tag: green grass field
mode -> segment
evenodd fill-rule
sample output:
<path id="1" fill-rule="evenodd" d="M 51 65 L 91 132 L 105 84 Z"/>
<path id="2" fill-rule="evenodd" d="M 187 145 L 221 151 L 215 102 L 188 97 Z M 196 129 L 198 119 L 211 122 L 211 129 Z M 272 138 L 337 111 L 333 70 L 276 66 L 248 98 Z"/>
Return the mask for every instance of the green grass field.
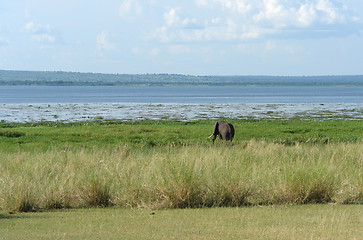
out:
<path id="1" fill-rule="evenodd" d="M 29 240 L 50 239 L 270 239 L 332 239 L 361 239 L 363 232 L 362 226 L 363 220 L 363 208 L 359 205 L 301 205 L 299 206 L 267 206 L 261 207 L 227 208 L 182 209 L 166 210 L 103 208 L 84 209 L 29 213 L 23 213 L 12 215 L 0 214 L 0 239 L 13 240 L 25 239 Z"/>
<path id="2" fill-rule="evenodd" d="M 36 123 L 28 124 L 0 123 L 0 239 L 173 239 L 358 239 L 362 236 L 363 170 L 363 122 L 338 120 L 322 121 L 270 121 L 228 120 L 235 125 L 236 134 L 233 144 L 217 142 L 213 145 L 207 137 L 212 133 L 214 121 L 195 121 L 189 122 L 167 121 L 54 123 Z"/>
<path id="3" fill-rule="evenodd" d="M 35 211 L 43 209 L 72 208 L 106 206 L 162 208 L 180 208 L 263 205 L 277 204 L 336 203 L 363 203 L 362 156 L 363 152 L 362 135 L 362 121 L 255 121 L 229 120 L 235 125 L 236 133 L 234 144 L 217 143 L 213 145 L 207 138 L 212 131 L 213 121 L 178 122 L 174 121 L 110 122 L 93 122 L 62 124 L 51 123 L 29 124 L 2 124 L 0 130 L 0 179 L 0 208 L 5 210 L 26 211 Z"/>
<path id="4" fill-rule="evenodd" d="M 109 121 L 66 123 L 36 123 L 30 124 L 0 123 L 0 152 L 43 152 L 52 147 L 62 147 L 66 146 L 77 148 L 81 147 L 90 148 L 96 147 L 107 148 L 126 144 L 131 147 L 143 148 L 173 145 L 209 145 L 211 141 L 206 138 L 213 132 L 214 120 L 190 121 L 189 122 L 169 121 L 113 122 Z M 362 142 L 363 136 L 363 121 L 330 120 L 326 121 L 288 121 L 246 120 L 228 120 L 236 127 L 235 144 L 251 140 L 261 140 L 269 142 L 281 143 L 285 145 L 292 145 L 296 143 L 311 143 Z"/>

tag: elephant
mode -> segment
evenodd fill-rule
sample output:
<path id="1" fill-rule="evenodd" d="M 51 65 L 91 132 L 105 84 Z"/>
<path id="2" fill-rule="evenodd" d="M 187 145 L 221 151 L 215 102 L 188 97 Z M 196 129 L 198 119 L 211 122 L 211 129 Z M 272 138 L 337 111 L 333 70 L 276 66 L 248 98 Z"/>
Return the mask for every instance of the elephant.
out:
<path id="1" fill-rule="evenodd" d="M 235 131 L 233 125 L 224 121 L 216 121 L 214 125 L 214 130 L 211 136 L 207 137 L 210 138 L 213 136 L 213 144 L 215 140 L 218 135 L 221 140 L 227 140 L 232 141 L 234 137 Z"/>

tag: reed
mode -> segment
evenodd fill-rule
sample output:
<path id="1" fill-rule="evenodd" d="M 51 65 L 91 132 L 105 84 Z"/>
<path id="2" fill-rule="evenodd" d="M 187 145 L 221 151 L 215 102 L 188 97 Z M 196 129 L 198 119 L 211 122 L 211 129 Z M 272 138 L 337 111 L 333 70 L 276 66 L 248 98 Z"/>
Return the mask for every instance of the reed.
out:
<path id="1" fill-rule="evenodd" d="M 363 145 L 359 143 L 336 143 L 320 145 L 306 144 L 297 144 L 293 146 L 261 141 L 251 140 L 233 145 L 227 144 L 178 146 L 170 145 L 147 150 L 143 149 L 131 148 L 127 145 L 109 148 L 52 148 L 47 151 L 34 152 L 0 153 L 0 210 L 33 211 L 44 209 L 121 206 L 125 207 L 172 208 L 181 208 L 283 204 L 334 203 L 363 203 L 363 179 L 362 175 L 363 159 Z"/>

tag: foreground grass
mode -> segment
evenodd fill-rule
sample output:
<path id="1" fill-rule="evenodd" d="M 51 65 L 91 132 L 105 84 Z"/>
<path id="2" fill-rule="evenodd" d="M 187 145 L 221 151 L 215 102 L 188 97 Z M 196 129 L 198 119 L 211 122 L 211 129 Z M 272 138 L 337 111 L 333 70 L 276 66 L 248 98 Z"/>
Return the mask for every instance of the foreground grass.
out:
<path id="1" fill-rule="evenodd" d="M 189 146 L 177 147 L 173 145 L 149 149 L 131 149 L 127 144 L 116 148 L 68 148 L 54 148 L 45 152 L 33 153 L 28 152 L 10 153 L 0 153 L 0 209 L 12 211 L 37 211 L 43 209 L 74 208 L 100 206 L 145 207 L 154 209 L 165 208 L 182 208 L 286 204 L 329 203 L 363 203 L 363 179 L 362 175 L 363 161 L 363 143 L 335 143 L 322 145 L 306 144 L 297 144 L 292 146 L 253 140 L 233 145 L 228 144 L 203 146 Z"/>
<path id="2" fill-rule="evenodd" d="M 23 213 L 14 215 L 0 214 L 0 239 L 104 239 L 340 239 L 361 239 L 363 232 L 362 228 L 363 218 L 363 210 L 361 205 L 301 205 L 296 206 L 253 207 L 243 208 L 214 208 L 204 209 L 152 210 L 142 209 L 133 210 L 114 208 L 86 209 L 32 213 Z"/>

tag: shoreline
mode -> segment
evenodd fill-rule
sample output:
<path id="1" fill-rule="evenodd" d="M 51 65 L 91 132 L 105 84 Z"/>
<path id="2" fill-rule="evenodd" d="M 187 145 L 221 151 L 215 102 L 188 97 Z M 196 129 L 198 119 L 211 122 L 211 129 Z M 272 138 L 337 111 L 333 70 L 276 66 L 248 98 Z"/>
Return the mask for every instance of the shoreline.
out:
<path id="1" fill-rule="evenodd" d="M 8 123 L 52 122 L 78 122 L 100 120 L 132 121 L 151 120 L 174 120 L 187 121 L 224 118 L 237 119 L 246 119 L 259 120 L 263 119 L 272 120 L 309 120 L 313 119 L 324 120 L 338 119 L 353 120 L 363 120 L 363 103 L 346 103 L 342 104 L 328 103 L 319 103 L 275 104 L 247 103 L 217 104 L 200 104 L 138 103 L 51 103 L 47 104 L 41 103 L 37 104 L 0 104 L 0 121 Z"/>

